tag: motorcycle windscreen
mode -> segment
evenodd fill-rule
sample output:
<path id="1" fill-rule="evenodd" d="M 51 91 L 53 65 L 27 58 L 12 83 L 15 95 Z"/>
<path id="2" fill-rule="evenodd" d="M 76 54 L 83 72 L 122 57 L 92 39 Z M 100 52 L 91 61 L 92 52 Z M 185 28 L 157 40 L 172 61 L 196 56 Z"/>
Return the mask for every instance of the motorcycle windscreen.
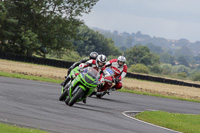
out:
<path id="1" fill-rule="evenodd" d="M 82 74 L 86 82 L 90 84 L 97 85 L 97 82 L 100 76 L 98 71 L 95 69 L 91 67 L 88 67 L 88 68 L 84 70 Z"/>
<path id="2" fill-rule="evenodd" d="M 107 67 L 104 71 L 105 77 L 112 76 L 114 75 L 114 73 L 112 69 L 108 67 L 108 69 Z"/>

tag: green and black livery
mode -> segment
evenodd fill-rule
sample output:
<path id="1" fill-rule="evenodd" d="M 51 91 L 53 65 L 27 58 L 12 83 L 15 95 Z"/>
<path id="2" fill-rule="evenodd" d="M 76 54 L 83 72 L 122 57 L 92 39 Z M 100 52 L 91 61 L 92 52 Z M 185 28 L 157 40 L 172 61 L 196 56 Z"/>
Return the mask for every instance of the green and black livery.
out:
<path id="1" fill-rule="evenodd" d="M 65 86 L 62 89 L 61 95 L 59 99 L 60 101 L 64 101 L 65 99 L 65 103 L 70 106 L 72 106 L 77 102 L 82 101 L 88 97 L 94 90 L 97 87 L 99 78 L 100 78 L 99 72 L 95 69 L 91 67 L 88 67 L 84 68 L 82 72 L 79 72 L 79 67 L 75 67 L 70 73 L 67 78 L 69 79 Z M 74 75 L 78 73 L 80 74 L 76 76 Z"/>

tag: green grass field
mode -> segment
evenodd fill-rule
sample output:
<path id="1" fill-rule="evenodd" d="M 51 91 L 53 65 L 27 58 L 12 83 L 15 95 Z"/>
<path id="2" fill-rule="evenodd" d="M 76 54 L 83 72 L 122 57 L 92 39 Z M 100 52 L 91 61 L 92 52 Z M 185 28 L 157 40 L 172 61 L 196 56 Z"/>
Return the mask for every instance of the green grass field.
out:
<path id="1" fill-rule="evenodd" d="M 32 129 L 19 127 L 12 125 L 4 124 L 0 123 L 0 133 L 48 133 L 46 131 L 42 131 L 37 129 Z"/>
<path id="2" fill-rule="evenodd" d="M 200 133 L 200 115 L 184 114 L 175 113 L 171 113 L 160 111 L 146 111 L 141 113 L 140 113 L 135 116 L 135 118 L 151 123 L 157 125 L 171 129 L 182 132 L 187 133 Z"/>

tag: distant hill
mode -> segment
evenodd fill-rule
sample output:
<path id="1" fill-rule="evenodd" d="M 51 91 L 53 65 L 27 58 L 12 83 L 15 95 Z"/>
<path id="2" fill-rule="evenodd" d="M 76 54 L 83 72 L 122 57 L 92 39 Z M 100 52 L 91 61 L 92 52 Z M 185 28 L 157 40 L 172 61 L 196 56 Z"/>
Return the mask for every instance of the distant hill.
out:
<path id="1" fill-rule="evenodd" d="M 160 47 L 163 51 L 168 51 L 168 53 L 170 53 L 174 56 L 176 56 L 177 53 L 179 56 L 183 55 L 188 54 L 192 56 L 198 56 L 196 55 L 200 54 L 200 41 L 198 41 L 194 43 L 189 42 L 187 39 L 173 40 L 163 38 L 159 37 L 152 37 L 149 35 L 143 34 L 139 31 L 136 33 L 132 33 L 130 34 L 126 32 L 120 33 L 118 31 L 114 31 L 112 32 L 108 30 L 105 30 L 101 29 L 94 27 L 96 28 L 91 28 L 96 31 L 97 31 L 102 34 L 109 38 L 113 38 L 111 39 L 116 43 L 114 44 L 122 50 L 122 51 L 139 44 L 144 45 L 148 45 Z"/>

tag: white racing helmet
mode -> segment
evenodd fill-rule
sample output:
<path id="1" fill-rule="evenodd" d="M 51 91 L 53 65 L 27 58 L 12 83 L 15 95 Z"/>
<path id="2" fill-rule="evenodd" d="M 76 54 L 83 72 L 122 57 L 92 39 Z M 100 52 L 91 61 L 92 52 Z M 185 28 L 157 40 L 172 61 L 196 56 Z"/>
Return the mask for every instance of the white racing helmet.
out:
<path id="1" fill-rule="evenodd" d="M 123 56 L 119 56 L 117 60 L 117 62 L 119 66 L 120 67 L 121 67 L 125 64 L 126 60 L 127 59 Z M 118 63 L 120 62 L 119 61 L 124 63 L 122 65 Z"/>
<path id="2" fill-rule="evenodd" d="M 106 64 L 107 58 L 105 55 L 101 54 L 97 56 L 96 62 L 96 66 L 99 68 L 101 68 Z M 102 64 L 103 65 L 99 65 L 100 61 Z"/>

